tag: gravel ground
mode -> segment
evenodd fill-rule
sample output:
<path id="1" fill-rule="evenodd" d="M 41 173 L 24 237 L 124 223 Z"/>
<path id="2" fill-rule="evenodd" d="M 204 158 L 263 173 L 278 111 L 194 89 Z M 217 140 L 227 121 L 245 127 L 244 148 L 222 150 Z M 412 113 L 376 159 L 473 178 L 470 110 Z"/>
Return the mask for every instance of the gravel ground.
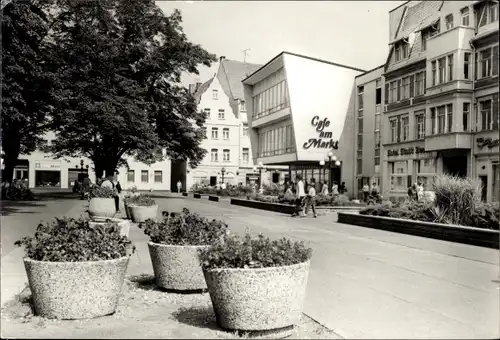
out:
<path id="1" fill-rule="evenodd" d="M 108 338 L 178 338 L 182 339 L 195 338 L 201 339 L 232 338 L 272 338 L 277 336 L 272 334 L 239 334 L 222 331 L 217 325 L 208 293 L 178 294 L 165 292 L 157 289 L 154 284 L 154 277 L 149 275 L 127 277 L 116 314 L 98 318 L 82 320 L 59 320 L 47 319 L 33 315 L 30 302 L 31 293 L 28 287 L 14 300 L 6 303 L 1 311 L 2 331 L 1 338 L 83 338 L 87 339 Z M 317 323 L 307 316 L 303 315 L 300 325 L 295 327 L 289 339 L 342 339 L 338 335 Z"/>

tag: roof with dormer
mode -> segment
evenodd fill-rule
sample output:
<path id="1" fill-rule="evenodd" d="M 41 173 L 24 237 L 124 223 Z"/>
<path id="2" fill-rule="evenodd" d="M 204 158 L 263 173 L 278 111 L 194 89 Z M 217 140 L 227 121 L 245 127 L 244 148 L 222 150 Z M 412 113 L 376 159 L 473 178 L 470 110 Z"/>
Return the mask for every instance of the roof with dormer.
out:
<path id="1" fill-rule="evenodd" d="M 233 60 L 225 59 L 221 59 L 219 68 L 218 77 L 221 86 L 228 97 L 233 100 L 240 99 L 244 99 L 244 88 L 242 82 L 246 77 L 254 72 L 262 66 L 262 65 L 247 63 Z"/>
<path id="2" fill-rule="evenodd" d="M 437 22 L 440 16 L 440 11 L 443 5 L 444 1 L 422 1 L 410 7 L 407 7 L 401 20 L 397 34 L 391 42 L 392 46 L 386 63 L 386 73 L 415 63 L 426 58 L 421 49 L 421 31 Z M 394 45 L 398 42 L 403 40 L 407 41 L 409 45 L 409 53 L 408 58 L 396 63 L 391 62 L 393 57 Z"/>

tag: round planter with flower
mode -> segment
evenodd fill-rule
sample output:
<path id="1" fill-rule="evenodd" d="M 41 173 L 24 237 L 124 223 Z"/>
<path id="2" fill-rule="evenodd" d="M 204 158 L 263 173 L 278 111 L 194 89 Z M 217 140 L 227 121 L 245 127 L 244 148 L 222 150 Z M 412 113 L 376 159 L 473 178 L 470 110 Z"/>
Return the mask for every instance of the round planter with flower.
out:
<path id="1" fill-rule="evenodd" d="M 94 186 L 90 193 L 90 198 L 88 212 L 90 217 L 112 217 L 116 214 L 116 210 L 114 198 L 115 194 L 114 190 L 109 188 L 104 187 Z"/>
<path id="2" fill-rule="evenodd" d="M 157 286 L 170 290 L 186 291 L 207 289 L 198 254 L 200 250 L 208 249 L 215 241 L 222 239 L 228 230 L 227 226 L 224 222 L 215 220 L 211 221 L 197 214 L 189 212 L 186 208 L 180 213 L 163 213 L 163 222 L 157 222 L 150 220 L 140 226 L 150 238 L 148 245 Z"/>
<path id="3" fill-rule="evenodd" d="M 144 195 L 140 194 L 140 195 L 134 197 L 132 202 L 127 203 L 128 208 L 133 222 L 138 223 L 144 222 L 149 219 L 156 221 L 157 220 L 158 206 L 154 200 L 150 197 L 148 195 Z"/>
<path id="4" fill-rule="evenodd" d="M 312 250 L 306 247 L 300 242 L 293 242 L 284 238 L 280 240 L 273 241 L 261 235 L 252 239 L 248 233 L 244 239 L 232 235 L 225 238 L 223 242 L 218 243 L 207 249 L 200 251 L 200 257 L 208 289 L 219 326 L 226 330 L 259 331 L 272 331 L 285 330 L 291 333 L 293 326 L 300 322 L 307 283 Z"/>
<path id="5" fill-rule="evenodd" d="M 62 319 L 84 319 L 107 315 L 116 311 L 130 256 L 136 250 L 128 238 L 120 235 L 120 229 L 116 226 L 107 227 L 101 226 L 90 226 L 87 219 L 57 218 L 50 223 L 38 225 L 37 231 L 33 237 L 26 237 L 16 242 L 17 246 L 24 246 L 26 253 L 24 260 L 25 267 L 33 300 L 35 314 L 44 317 Z"/>

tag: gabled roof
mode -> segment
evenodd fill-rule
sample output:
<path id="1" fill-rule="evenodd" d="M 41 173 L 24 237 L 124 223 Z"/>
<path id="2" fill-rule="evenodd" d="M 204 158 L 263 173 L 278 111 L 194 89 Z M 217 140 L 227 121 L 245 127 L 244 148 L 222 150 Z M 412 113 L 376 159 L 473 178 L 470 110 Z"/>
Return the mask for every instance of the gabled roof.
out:
<path id="1" fill-rule="evenodd" d="M 404 16 L 399 30 L 393 42 L 409 37 L 410 34 L 432 24 L 435 20 L 439 18 L 440 14 L 440 10 L 443 4 L 443 1 L 423 1 L 409 8 L 408 7 Z"/>
<path id="2" fill-rule="evenodd" d="M 201 99 L 201 97 L 208 89 L 213 81 L 214 77 L 213 77 L 199 86 L 199 87 L 195 92 L 193 95 L 197 104 L 199 104 Z"/>
<path id="3" fill-rule="evenodd" d="M 244 99 L 244 88 L 242 82 L 243 78 L 244 79 L 262 66 L 262 65 L 246 63 L 243 62 L 225 59 L 221 59 L 220 68 L 221 74 L 219 75 L 219 79 L 221 86 L 225 92 L 228 97 L 233 100 L 238 99 Z M 224 77 L 224 79 L 220 79 L 220 77 Z"/>

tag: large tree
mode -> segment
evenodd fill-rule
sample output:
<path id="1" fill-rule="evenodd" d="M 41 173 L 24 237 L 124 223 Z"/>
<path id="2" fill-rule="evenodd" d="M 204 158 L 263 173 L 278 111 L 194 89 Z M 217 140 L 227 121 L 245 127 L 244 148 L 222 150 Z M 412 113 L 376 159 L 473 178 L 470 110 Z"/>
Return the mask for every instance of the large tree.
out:
<path id="1" fill-rule="evenodd" d="M 57 57 L 54 61 L 57 66 L 58 86 L 58 99 L 53 122 L 57 133 L 52 145 L 52 151 L 57 157 L 72 156 L 87 156 L 93 161 L 97 177 L 101 177 L 104 171 L 109 174 L 122 165 L 126 164 L 126 156 L 133 156 L 146 163 L 162 160 L 160 149 L 166 149 L 166 156 L 175 160 L 189 160 L 192 166 L 197 166 L 207 152 L 199 146 L 203 137 L 201 129 L 205 120 L 204 114 L 197 111 L 194 99 L 187 89 L 180 84 L 182 72 L 198 73 L 197 67 L 201 64 L 208 66 L 216 60 L 214 56 L 188 40 L 181 27 L 182 17 L 178 10 L 166 17 L 153 0 L 58 0 L 62 18 L 54 28 L 54 39 Z"/>
<path id="2" fill-rule="evenodd" d="M 50 6 L 50 1 L 12 1 L 8 3 L 2 2 L 1 14 L 2 18 L 2 56 L 1 89 L 2 93 L 1 136 L 3 158 L 5 167 L 3 180 L 11 181 L 19 155 L 28 154 L 35 150 L 43 140 L 42 137 L 47 129 L 46 118 L 51 108 L 50 104 L 53 99 L 50 92 L 52 80 L 51 73 L 47 68 L 47 62 L 50 58 L 47 53 L 50 49 L 46 38 L 55 17 L 47 14 L 47 10 Z"/>

